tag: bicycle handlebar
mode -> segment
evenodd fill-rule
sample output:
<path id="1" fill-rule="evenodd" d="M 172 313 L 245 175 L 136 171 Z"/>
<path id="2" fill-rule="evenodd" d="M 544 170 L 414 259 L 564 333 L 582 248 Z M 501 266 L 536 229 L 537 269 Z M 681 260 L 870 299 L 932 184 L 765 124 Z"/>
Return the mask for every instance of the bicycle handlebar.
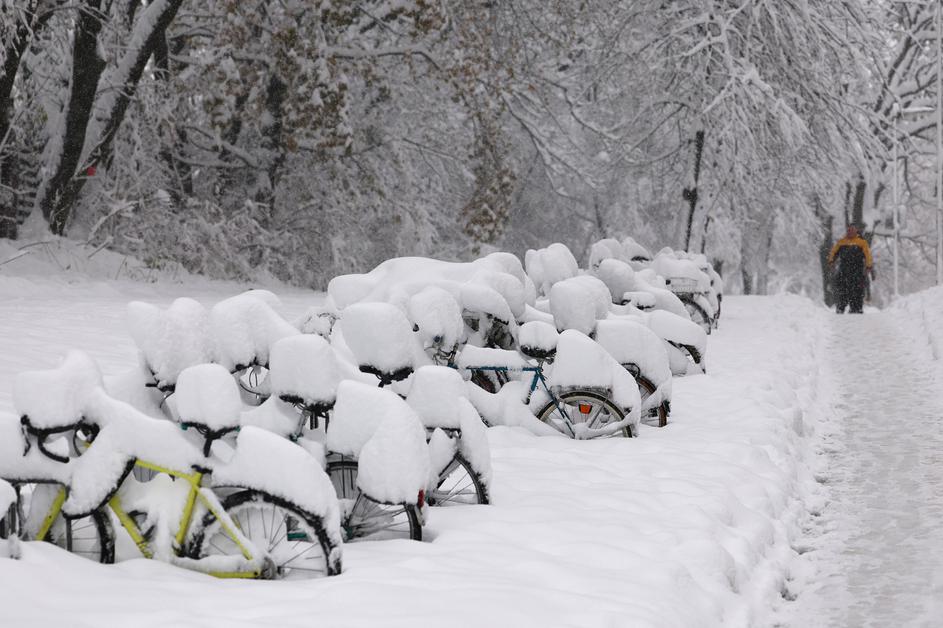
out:
<path id="1" fill-rule="evenodd" d="M 62 463 L 68 463 L 70 458 L 51 451 L 46 447 L 46 441 L 52 436 L 58 435 L 76 429 L 85 425 L 83 416 L 77 423 L 49 428 L 40 428 L 33 425 L 28 416 L 24 414 L 20 418 L 21 428 L 23 431 L 26 444 L 24 455 L 28 452 L 31 446 L 31 437 L 35 440 L 39 451 L 48 458 L 54 461 Z"/>
<path id="2" fill-rule="evenodd" d="M 458 367 L 466 370 L 473 371 L 475 370 L 501 372 L 530 372 L 534 373 L 540 371 L 541 373 L 543 369 L 541 365 L 533 366 L 489 366 L 470 366 Z"/>
<path id="3" fill-rule="evenodd" d="M 209 457 L 211 447 L 214 442 L 235 431 L 239 430 L 239 426 L 229 426 L 213 430 L 205 424 L 194 422 L 180 422 L 181 428 L 185 430 L 191 428 L 195 429 L 204 439 L 203 453 L 204 457 Z"/>

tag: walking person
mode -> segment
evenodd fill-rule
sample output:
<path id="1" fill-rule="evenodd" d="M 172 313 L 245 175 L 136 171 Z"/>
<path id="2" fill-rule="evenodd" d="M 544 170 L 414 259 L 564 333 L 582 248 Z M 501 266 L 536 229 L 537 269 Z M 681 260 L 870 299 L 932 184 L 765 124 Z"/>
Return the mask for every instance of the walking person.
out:
<path id="1" fill-rule="evenodd" d="M 829 266 L 833 271 L 836 300 L 836 311 L 841 314 L 848 308 L 850 313 L 862 313 L 865 293 L 869 279 L 874 277 L 871 252 L 867 241 L 861 238 L 855 225 L 848 225 L 845 236 L 836 242 L 830 252 L 828 259 Z"/>

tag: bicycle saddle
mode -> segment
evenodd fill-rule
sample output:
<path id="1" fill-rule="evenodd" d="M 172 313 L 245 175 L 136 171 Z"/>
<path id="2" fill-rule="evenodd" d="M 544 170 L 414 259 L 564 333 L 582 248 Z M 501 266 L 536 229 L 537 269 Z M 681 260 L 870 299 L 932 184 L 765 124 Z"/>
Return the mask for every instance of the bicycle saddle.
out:
<path id="1" fill-rule="evenodd" d="M 279 340 L 272 347 L 270 353 L 270 381 L 272 392 L 283 401 L 303 407 L 307 411 L 323 416 L 333 405 L 336 398 L 336 390 L 340 381 L 337 360 L 333 349 L 325 339 L 316 335 L 298 335 Z"/>
<path id="2" fill-rule="evenodd" d="M 530 321 L 521 326 L 519 334 L 520 351 L 527 357 L 541 361 L 552 361 L 556 353 L 557 343 L 559 339 L 559 334 L 552 324 L 540 321 Z"/>
<path id="3" fill-rule="evenodd" d="M 239 428 L 242 407 L 236 382 L 226 368 L 216 364 L 202 364 L 184 369 L 178 378 L 175 396 L 178 414 L 182 428 L 195 428 L 204 438 L 204 455 L 208 455 L 212 442 Z"/>
<path id="4" fill-rule="evenodd" d="M 241 428 L 237 425 L 218 428 L 212 428 L 206 424 L 187 421 L 180 424 L 183 429 L 193 429 L 199 433 L 203 438 L 204 442 L 202 450 L 204 457 L 209 457 L 213 442 L 220 439 L 233 432 L 237 431 Z"/>
<path id="5" fill-rule="evenodd" d="M 376 376 L 380 380 L 379 387 L 384 387 L 393 383 L 407 379 L 412 374 L 413 370 L 411 366 L 407 366 L 391 371 L 385 371 L 368 364 L 361 364 L 358 369 L 362 372 Z"/>

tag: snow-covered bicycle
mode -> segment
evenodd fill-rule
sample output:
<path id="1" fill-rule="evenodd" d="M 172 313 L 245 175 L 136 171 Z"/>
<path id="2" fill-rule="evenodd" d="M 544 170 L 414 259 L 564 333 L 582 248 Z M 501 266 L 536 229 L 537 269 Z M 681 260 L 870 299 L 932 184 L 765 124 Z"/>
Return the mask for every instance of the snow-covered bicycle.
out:
<path id="1" fill-rule="evenodd" d="M 258 408 L 245 414 L 244 420 L 258 422 L 307 447 L 321 447 L 325 460 L 325 468 L 340 501 L 342 530 L 345 542 L 394 538 L 421 540 L 428 472 L 417 480 L 412 466 L 402 467 L 403 459 L 428 467 L 428 454 L 419 421 L 396 394 L 357 380 L 358 372 L 338 358 L 334 349 L 321 336 L 301 335 L 279 340 L 272 346 L 270 378 L 272 397 Z M 360 477 L 363 463 L 371 468 L 374 476 Z M 402 429 L 402 434 L 384 435 L 380 429 Z M 402 374 L 385 373 L 383 380 L 396 381 Z M 381 432 L 375 443 L 370 443 L 377 432 Z M 395 496 L 386 490 L 395 485 Z M 374 480 L 376 475 L 383 476 L 383 481 Z M 365 464 L 362 451 L 367 451 Z"/>
<path id="2" fill-rule="evenodd" d="M 114 560 L 114 523 L 121 526 L 143 555 L 222 577 L 249 578 L 305 577 L 338 574 L 342 568 L 337 503 L 329 482 L 316 460 L 300 448 L 270 433 L 251 427 L 242 429 L 225 458 L 214 451 L 214 443 L 235 429 L 232 409 L 238 407 L 238 393 L 228 371 L 216 365 L 204 365 L 185 370 L 177 387 L 179 410 L 189 428 L 203 440 L 201 446 L 172 423 L 147 417 L 128 405 L 107 396 L 93 374 L 98 371 L 88 357 L 73 353 L 59 369 L 21 374 L 17 381 L 18 401 L 28 449 L 19 464 L 11 464 L 14 484 L 20 489 L 18 511 L 21 529 L 28 540 L 47 540 L 104 563 Z M 39 468 L 28 456 L 31 448 L 63 467 L 58 476 L 33 477 Z M 158 473 L 150 482 L 140 483 L 130 474 L 133 468 L 145 468 Z M 63 451 L 62 445 L 72 444 L 75 449 Z M 188 370 L 190 382 L 182 381 Z M 279 459 L 278 468 L 269 463 Z"/>

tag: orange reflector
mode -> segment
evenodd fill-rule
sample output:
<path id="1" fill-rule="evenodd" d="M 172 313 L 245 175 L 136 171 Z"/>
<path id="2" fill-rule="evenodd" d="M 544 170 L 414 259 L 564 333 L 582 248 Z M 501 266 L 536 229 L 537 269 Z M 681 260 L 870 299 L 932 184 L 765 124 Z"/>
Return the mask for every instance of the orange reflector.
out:
<path id="1" fill-rule="evenodd" d="M 587 404 L 582 403 L 578 404 L 578 406 L 580 414 L 588 414 L 591 412 L 592 406 L 591 404 Z"/>

